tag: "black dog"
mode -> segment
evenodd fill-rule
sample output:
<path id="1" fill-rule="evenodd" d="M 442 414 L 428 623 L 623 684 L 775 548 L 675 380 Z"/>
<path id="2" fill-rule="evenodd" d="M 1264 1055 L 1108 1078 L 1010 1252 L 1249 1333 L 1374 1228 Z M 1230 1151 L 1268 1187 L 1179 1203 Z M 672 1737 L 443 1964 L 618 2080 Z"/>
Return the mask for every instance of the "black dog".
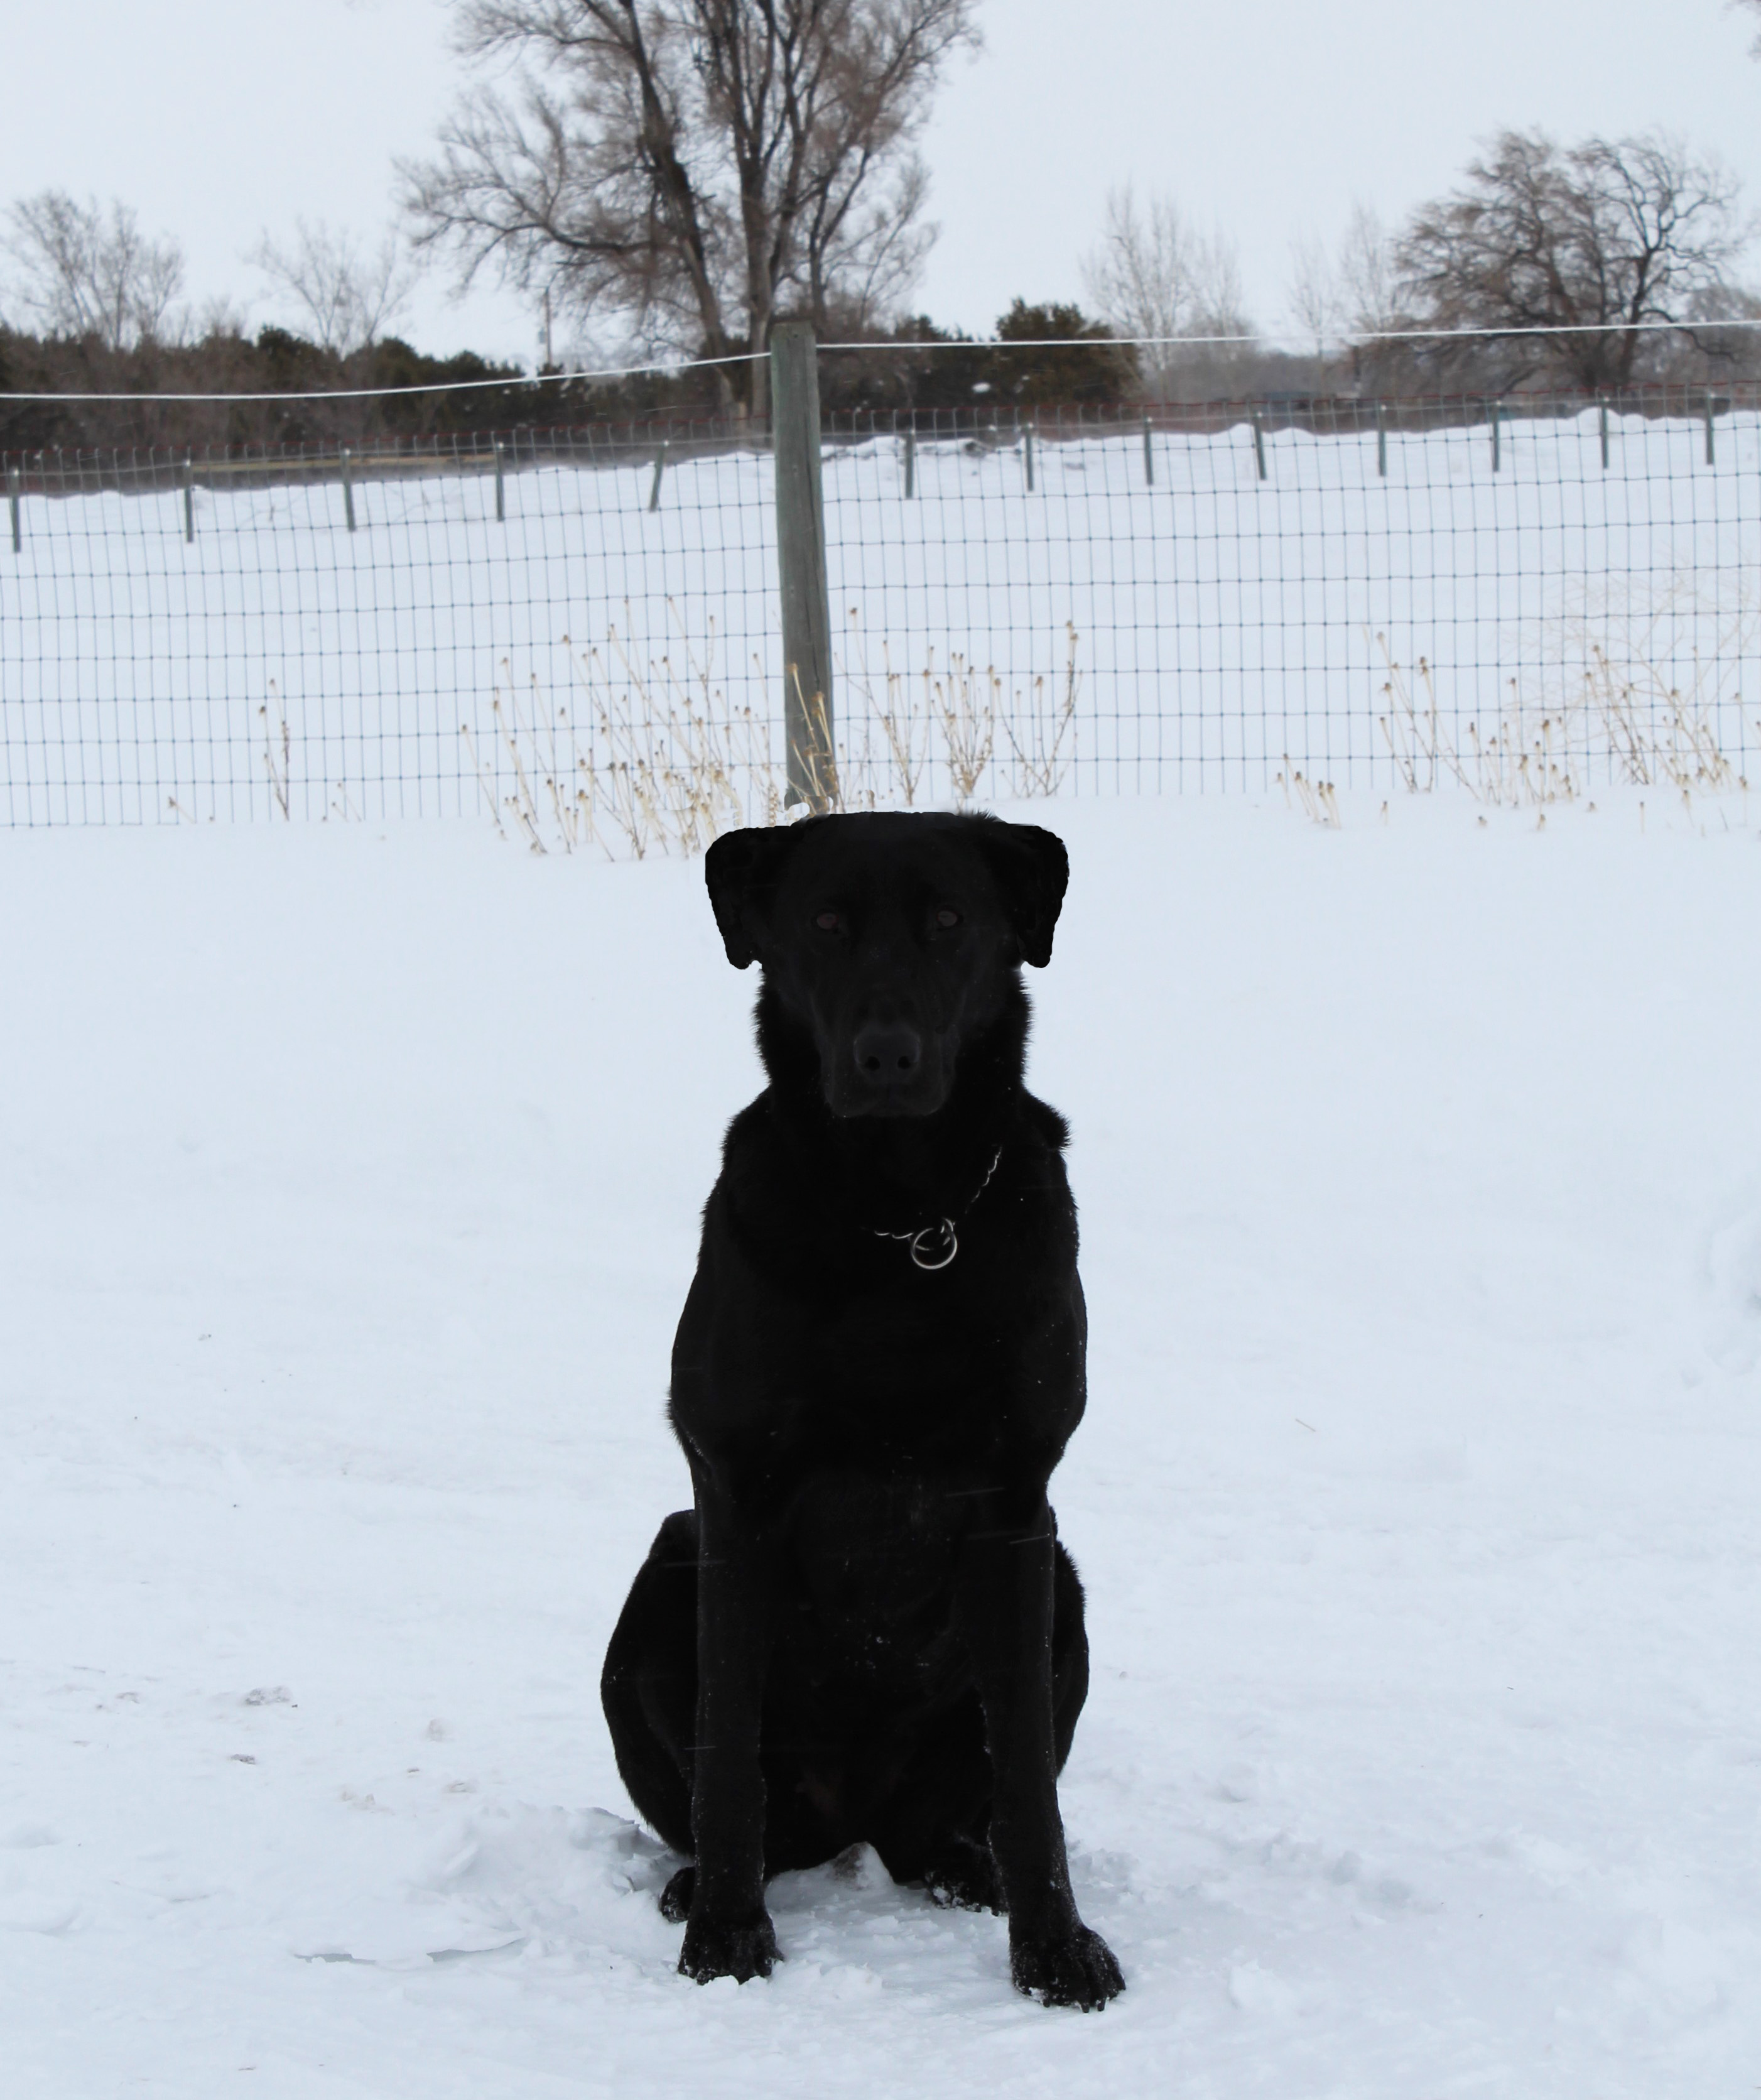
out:
<path id="1" fill-rule="evenodd" d="M 1014 1981 L 1048 2003 L 1098 2009 L 1124 1988 L 1116 1961 L 1074 1905 L 1055 1787 L 1088 1688 L 1082 1591 L 1046 1501 L 1047 1481 L 1084 1410 L 1085 1322 L 1061 1118 L 1023 1087 L 1028 1005 L 1019 965 L 1047 964 L 1068 876 L 1063 845 L 1047 832 L 979 816 L 835 816 L 723 836 L 708 851 L 707 885 L 730 962 L 763 965 L 757 1034 L 770 1085 L 731 1125 L 671 1361 L 671 1417 L 692 1471 L 696 1507 L 664 1522 L 612 1635 L 601 1690 L 620 1771 L 639 1811 L 675 1850 L 694 1857 L 662 1897 L 667 1916 L 688 1919 L 680 1968 L 698 1980 L 768 1974 L 778 1952 L 763 1895 L 766 1877 L 870 1842 L 892 1876 L 949 1902 L 1008 1911 Z"/>

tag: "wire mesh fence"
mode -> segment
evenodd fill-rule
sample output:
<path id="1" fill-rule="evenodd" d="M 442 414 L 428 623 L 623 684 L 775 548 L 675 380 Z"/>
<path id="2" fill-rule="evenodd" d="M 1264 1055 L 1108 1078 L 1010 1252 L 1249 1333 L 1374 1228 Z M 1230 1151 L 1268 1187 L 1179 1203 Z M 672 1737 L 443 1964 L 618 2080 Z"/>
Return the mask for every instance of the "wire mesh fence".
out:
<path id="1" fill-rule="evenodd" d="M 838 788 L 847 806 L 1070 792 L 1265 791 L 1278 780 L 1384 789 L 1457 779 L 1493 799 L 1540 799 L 1622 777 L 1716 788 L 1746 776 L 1761 723 L 1761 399 L 1741 390 L 1599 401 L 1297 401 L 827 418 L 821 432 Z M 0 544 L 0 813 L 10 825 L 493 812 L 539 838 L 647 848 L 777 813 L 786 761 L 773 466 L 767 436 L 744 423 L 676 417 L 634 426 L 301 451 L 12 456 Z"/>

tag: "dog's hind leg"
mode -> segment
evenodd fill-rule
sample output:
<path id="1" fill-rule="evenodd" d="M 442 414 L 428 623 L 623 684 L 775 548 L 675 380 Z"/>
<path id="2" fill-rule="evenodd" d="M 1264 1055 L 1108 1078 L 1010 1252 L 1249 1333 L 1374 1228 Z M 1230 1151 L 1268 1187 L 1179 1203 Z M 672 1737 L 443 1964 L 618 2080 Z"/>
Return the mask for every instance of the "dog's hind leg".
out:
<path id="1" fill-rule="evenodd" d="M 601 1682 L 601 1700 L 621 1776 L 639 1813 L 671 1849 L 689 1857 L 695 1851 L 692 1832 L 692 1783 L 697 1693 L 697 1519 L 687 1510 L 667 1517 L 637 1574 L 609 1645 Z"/>
<path id="2" fill-rule="evenodd" d="M 993 1782 L 984 1736 L 983 1713 L 976 1692 L 969 1690 L 954 1705 L 934 1718 L 899 1768 L 868 1835 L 894 1881 L 926 1888 L 938 1901 L 965 1908 L 998 1910 L 1002 1893 L 986 1840 Z"/>
<path id="3" fill-rule="evenodd" d="M 1006 1908 L 1002 1882 L 988 1843 L 993 1776 L 985 1739 L 982 1706 L 975 1691 L 940 1718 L 916 1747 L 902 1771 L 873 1842 L 895 1881 L 924 1887 L 939 1903 L 1000 1912 Z M 1052 1674 L 1053 1727 L 1056 1768 L 1062 1771 L 1088 1689 L 1089 1661 L 1082 1587 L 1072 1561 L 1061 1544 L 1055 1547 Z"/>

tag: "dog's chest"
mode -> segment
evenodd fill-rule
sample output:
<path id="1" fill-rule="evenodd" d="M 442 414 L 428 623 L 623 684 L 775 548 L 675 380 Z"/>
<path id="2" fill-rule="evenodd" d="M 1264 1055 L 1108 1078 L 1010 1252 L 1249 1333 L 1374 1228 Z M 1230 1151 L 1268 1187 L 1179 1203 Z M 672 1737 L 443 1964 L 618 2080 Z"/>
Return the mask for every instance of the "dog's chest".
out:
<path id="1" fill-rule="evenodd" d="M 854 1298 L 834 1314 L 796 1327 L 789 1369 L 791 1383 L 804 1403 L 790 1425 L 805 1459 L 833 1469 L 847 1467 L 882 1476 L 934 1477 L 984 1462 L 1006 1413 L 1010 1372 L 1017 1357 L 1025 1308 L 939 1277 L 924 1277 L 910 1270 L 895 1289 Z"/>
<path id="2" fill-rule="evenodd" d="M 944 1617 L 959 1531 L 958 1507 L 937 1483 L 909 1476 L 894 1477 L 842 1470 L 816 1473 L 804 1481 L 794 1505 L 791 1537 L 795 1573 L 802 1596 L 823 1627 L 855 1636 L 890 1635 Z"/>

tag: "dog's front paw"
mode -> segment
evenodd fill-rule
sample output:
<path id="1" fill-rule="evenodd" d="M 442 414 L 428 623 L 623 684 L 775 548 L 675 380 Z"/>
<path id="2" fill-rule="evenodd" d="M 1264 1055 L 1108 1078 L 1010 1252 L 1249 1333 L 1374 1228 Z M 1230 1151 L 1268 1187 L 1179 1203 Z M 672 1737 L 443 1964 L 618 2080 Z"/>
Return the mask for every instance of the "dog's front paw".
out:
<path id="1" fill-rule="evenodd" d="M 687 1926 L 679 1964 L 680 1972 L 702 1984 L 730 1975 L 737 1983 L 769 1976 L 775 1963 L 781 1959 L 770 1917 L 761 1908 L 755 1917 L 733 1923 L 693 1918 Z"/>
<path id="2" fill-rule="evenodd" d="M 658 1906 L 663 1918 L 672 1924 L 684 1924 L 689 1917 L 694 1896 L 696 1873 L 694 1864 L 680 1867 L 669 1879 L 658 1899 Z"/>
<path id="3" fill-rule="evenodd" d="M 1099 1935 L 1079 1922 L 1072 1934 L 1048 1942 L 1011 1939 L 1010 1958 L 1011 1976 L 1017 1988 L 1050 2006 L 1072 2006 L 1085 2011 L 1099 2010 L 1125 1988 L 1118 1962 Z"/>

